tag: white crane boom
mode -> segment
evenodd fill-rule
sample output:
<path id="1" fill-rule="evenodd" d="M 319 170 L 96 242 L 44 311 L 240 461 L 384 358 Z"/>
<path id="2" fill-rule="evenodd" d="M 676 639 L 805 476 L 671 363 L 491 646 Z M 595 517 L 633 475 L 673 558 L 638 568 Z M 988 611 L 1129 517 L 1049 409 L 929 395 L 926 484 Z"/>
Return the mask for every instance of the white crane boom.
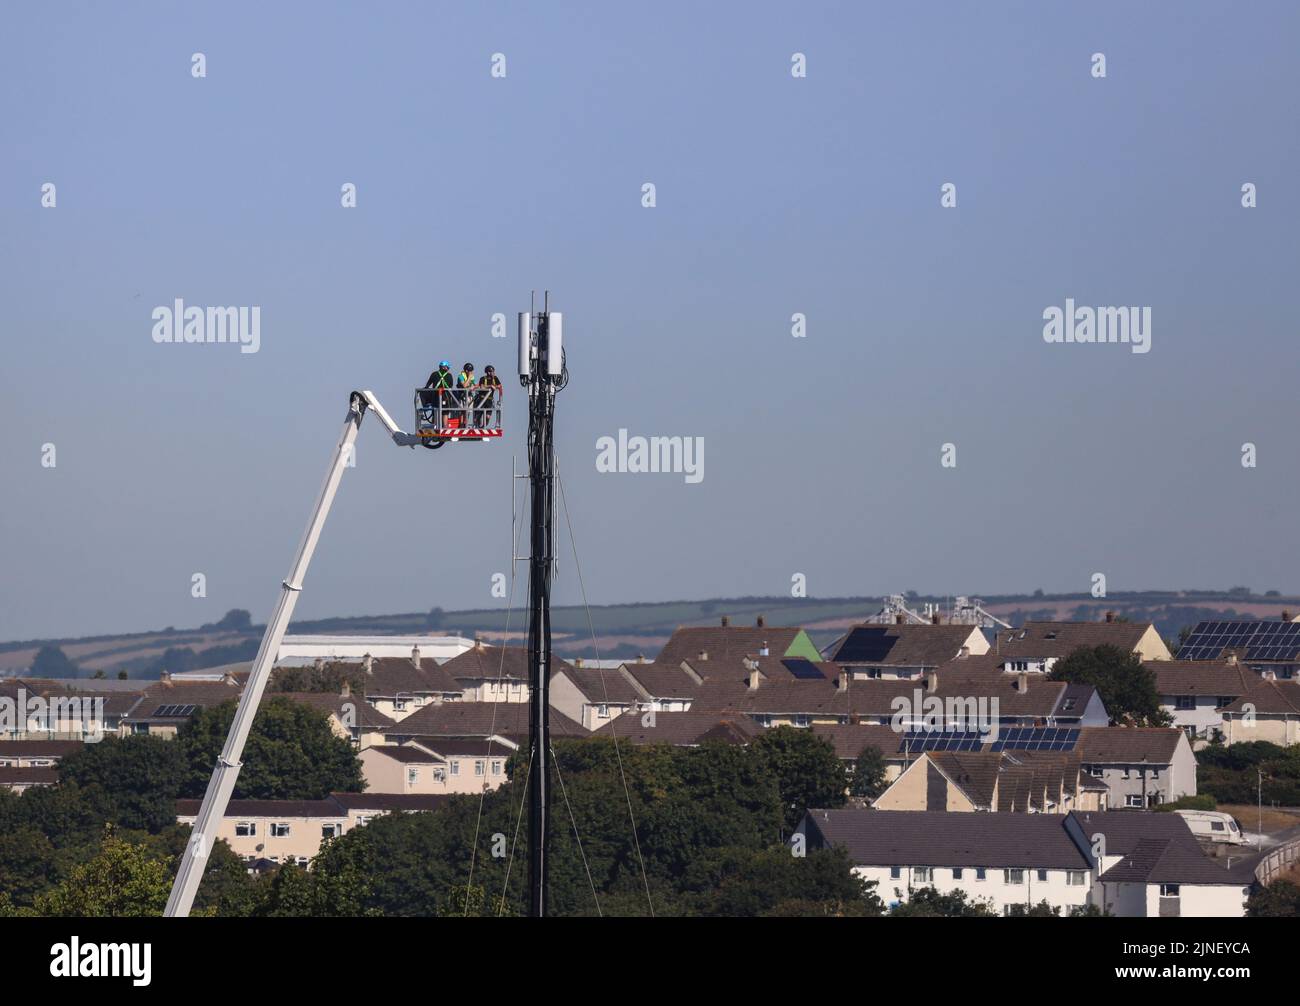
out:
<path id="1" fill-rule="evenodd" d="M 348 414 L 310 517 L 255 658 L 237 708 L 228 738 L 212 775 L 179 868 L 164 913 L 166 917 L 186 917 L 189 913 L 241 767 L 241 756 L 284 635 L 292 615 L 309 564 L 334 498 L 367 407 L 374 411 L 399 446 L 412 446 L 420 440 L 400 429 L 369 390 L 351 393 Z"/>

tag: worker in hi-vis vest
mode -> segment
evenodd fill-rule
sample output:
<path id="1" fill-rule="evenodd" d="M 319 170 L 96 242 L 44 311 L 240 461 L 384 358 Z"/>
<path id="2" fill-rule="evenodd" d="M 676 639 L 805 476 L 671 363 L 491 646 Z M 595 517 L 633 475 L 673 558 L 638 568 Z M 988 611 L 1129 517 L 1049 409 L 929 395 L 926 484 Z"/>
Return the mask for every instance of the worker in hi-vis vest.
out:
<path id="1" fill-rule="evenodd" d="M 434 426 L 442 426 L 440 414 L 443 404 L 442 399 L 444 395 L 451 394 L 454 386 L 454 379 L 448 360 L 442 360 L 435 371 L 430 376 L 420 397 L 422 405 L 428 409 L 436 411 L 430 418 Z"/>

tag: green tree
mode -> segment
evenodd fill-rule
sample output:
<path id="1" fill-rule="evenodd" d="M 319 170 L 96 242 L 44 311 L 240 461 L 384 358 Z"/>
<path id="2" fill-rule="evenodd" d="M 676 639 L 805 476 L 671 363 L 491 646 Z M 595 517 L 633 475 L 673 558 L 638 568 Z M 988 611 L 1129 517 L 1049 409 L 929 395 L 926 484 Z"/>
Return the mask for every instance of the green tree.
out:
<path id="1" fill-rule="evenodd" d="M 895 905 L 890 914 L 899 917 L 990 917 L 996 914 L 986 902 L 970 899 L 965 891 L 954 891 L 942 894 L 932 887 L 926 887 L 912 892 L 909 902 Z"/>
<path id="2" fill-rule="evenodd" d="M 78 666 L 57 646 L 47 645 L 41 647 L 35 655 L 30 670 L 31 676 L 39 678 L 74 678 L 78 676 Z"/>
<path id="3" fill-rule="evenodd" d="M 78 785 L 89 794 L 101 796 L 110 810 L 109 819 L 122 827 L 157 832 L 175 823 L 176 816 L 175 803 L 184 782 L 186 766 L 182 750 L 174 741 L 155 736 L 140 734 L 121 738 L 110 736 L 95 744 L 88 744 L 63 759 L 60 766 L 60 781 Z"/>
<path id="4" fill-rule="evenodd" d="M 854 796 L 869 799 L 873 799 L 881 794 L 886 787 L 887 764 L 883 753 L 878 747 L 870 746 L 864 748 L 855 761 L 850 781 L 850 793 Z"/>
<path id="5" fill-rule="evenodd" d="M 808 730 L 782 726 L 764 732 L 748 747 L 751 753 L 777 782 L 786 830 L 793 831 L 809 808 L 832 808 L 842 806 L 846 800 L 846 780 L 843 766 L 830 742 Z"/>
<path id="6" fill-rule="evenodd" d="M 38 914 L 51 917 L 161 917 L 170 891 L 171 879 L 164 861 L 150 857 L 144 846 L 132 844 L 114 835 L 110 826 L 106 831 L 99 853 L 88 862 L 75 868 L 69 877 L 48 892 L 35 898 Z"/>
<path id="7" fill-rule="evenodd" d="M 1144 667 L 1137 655 L 1109 644 L 1093 647 L 1081 647 L 1057 662 L 1049 676 L 1051 680 L 1090 685 L 1096 689 L 1110 717 L 1111 723 L 1138 726 L 1168 726 L 1173 719 L 1160 708 L 1155 675 Z"/>
<path id="8" fill-rule="evenodd" d="M 1262 887 L 1250 895 L 1247 901 L 1246 912 L 1248 917 L 1300 917 L 1300 885 L 1286 880 L 1278 880 L 1266 887 Z"/>
<path id="9" fill-rule="evenodd" d="M 1052 906 L 1044 899 L 1034 905 L 1017 904 L 1008 907 L 1008 917 L 1059 917 L 1061 913 L 1061 908 Z"/>
<path id="10" fill-rule="evenodd" d="M 265 799 L 323 799 L 331 792 L 360 792 L 364 786 L 360 763 L 349 741 L 334 735 L 324 712 L 274 695 L 261 706 L 252 725 L 234 795 L 238 798 Z M 232 701 L 204 710 L 180 729 L 176 742 L 186 764 L 186 774 L 181 790 L 182 796 L 202 797 L 217 759 L 225 743 L 234 715 L 236 704 Z"/>

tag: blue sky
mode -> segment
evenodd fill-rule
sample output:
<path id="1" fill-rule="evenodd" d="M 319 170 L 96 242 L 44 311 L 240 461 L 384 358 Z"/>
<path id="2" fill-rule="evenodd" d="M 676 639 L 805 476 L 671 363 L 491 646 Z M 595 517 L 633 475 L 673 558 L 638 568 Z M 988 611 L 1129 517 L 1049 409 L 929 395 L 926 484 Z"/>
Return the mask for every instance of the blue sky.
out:
<path id="1" fill-rule="evenodd" d="M 1296 591 L 1295 308 L 1300 10 L 1293 4 L 537 4 L 10 4 L 0 57 L 0 275 L 6 419 L 0 431 L 0 639 L 196 625 L 237 606 L 268 613 L 355 387 L 370 387 L 408 425 L 410 390 L 442 356 L 510 369 L 513 341 L 492 339 L 490 316 L 524 309 L 535 287 L 564 311 L 572 382 L 560 399 L 556 445 L 592 602 L 787 592 L 797 571 L 813 595 L 1087 589 L 1096 571 L 1115 589 L 1248 586 Z M 522 457 L 523 431 L 516 421 L 502 444 L 403 452 L 366 427 L 297 609 L 300 617 L 492 606 L 491 573 L 510 569 L 511 455 Z M 1153 349 L 1044 343 L 1042 311 L 1070 297 L 1080 304 L 1151 306 Z M 261 349 L 153 343 L 151 311 L 179 297 L 194 305 L 260 305 Z M 618 432 L 705 438 L 705 477 L 596 472 L 596 440 Z M 571 562 L 556 581 L 557 603 L 579 598 Z M 507 420 L 521 420 L 518 388 L 507 383 Z M 342 183 L 357 184 L 358 208 L 340 207 Z M 957 185 L 957 208 L 940 208 L 942 183 Z M 192 573 L 207 575 L 207 598 L 190 597 Z M 191 53 L 206 54 L 207 78 L 190 76 Z M 807 78 L 790 76 L 793 52 L 807 54 Z M 40 207 L 43 183 L 57 184 L 57 208 Z M 957 467 L 940 467 L 941 444 L 956 444 Z M 1258 208 L 1241 207 L 1243 183 L 1257 185 Z M 1106 53 L 1106 79 L 1091 77 L 1092 53 Z M 791 338 L 793 313 L 807 315 L 807 338 Z M 1240 465 L 1244 442 L 1257 445 L 1258 467 Z M 57 468 L 41 467 L 42 444 L 56 444 Z M 641 207 L 642 183 L 656 185 L 657 207 Z M 495 52 L 506 55 L 506 78 L 489 75 Z"/>

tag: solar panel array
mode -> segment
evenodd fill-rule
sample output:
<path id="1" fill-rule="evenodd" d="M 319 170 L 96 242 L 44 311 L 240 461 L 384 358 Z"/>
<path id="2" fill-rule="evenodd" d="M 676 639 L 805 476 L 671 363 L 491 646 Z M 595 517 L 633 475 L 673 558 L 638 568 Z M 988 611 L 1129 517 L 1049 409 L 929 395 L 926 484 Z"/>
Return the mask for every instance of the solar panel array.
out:
<path id="1" fill-rule="evenodd" d="M 795 678 L 807 680 L 824 680 L 825 676 L 815 663 L 805 658 L 782 659 L 782 663 Z"/>
<path id="2" fill-rule="evenodd" d="M 1071 751 L 1078 744 L 1080 728 L 1046 727 L 1005 727 L 999 729 L 995 740 L 990 740 L 991 735 L 975 731 L 949 731 L 931 730 L 909 731 L 903 736 L 909 751 L 980 751 L 987 743 L 989 751 L 998 752 L 1005 750 L 1042 751 Z"/>
<path id="3" fill-rule="evenodd" d="M 1045 727 L 1011 727 L 1000 729 L 997 740 L 991 744 L 991 751 L 1016 750 L 1070 751 L 1077 745 L 1081 731 L 1077 728 Z"/>
<path id="4" fill-rule="evenodd" d="M 1245 648 L 1245 660 L 1270 661 L 1290 661 L 1300 659 L 1300 622 L 1251 620 L 1253 621 L 1205 621 L 1198 624 L 1178 651 L 1177 657 L 1181 660 L 1219 660 L 1225 648 Z"/>
<path id="5" fill-rule="evenodd" d="M 182 718 L 192 716 L 199 706 L 192 704 L 169 704 L 158 707 L 153 714 L 154 717 L 167 718 Z"/>
<path id="6" fill-rule="evenodd" d="M 834 655 L 835 662 L 844 663 L 875 663 L 884 661 L 898 640 L 898 635 L 891 635 L 889 627 L 881 626 L 857 627 L 851 631 Z"/>

